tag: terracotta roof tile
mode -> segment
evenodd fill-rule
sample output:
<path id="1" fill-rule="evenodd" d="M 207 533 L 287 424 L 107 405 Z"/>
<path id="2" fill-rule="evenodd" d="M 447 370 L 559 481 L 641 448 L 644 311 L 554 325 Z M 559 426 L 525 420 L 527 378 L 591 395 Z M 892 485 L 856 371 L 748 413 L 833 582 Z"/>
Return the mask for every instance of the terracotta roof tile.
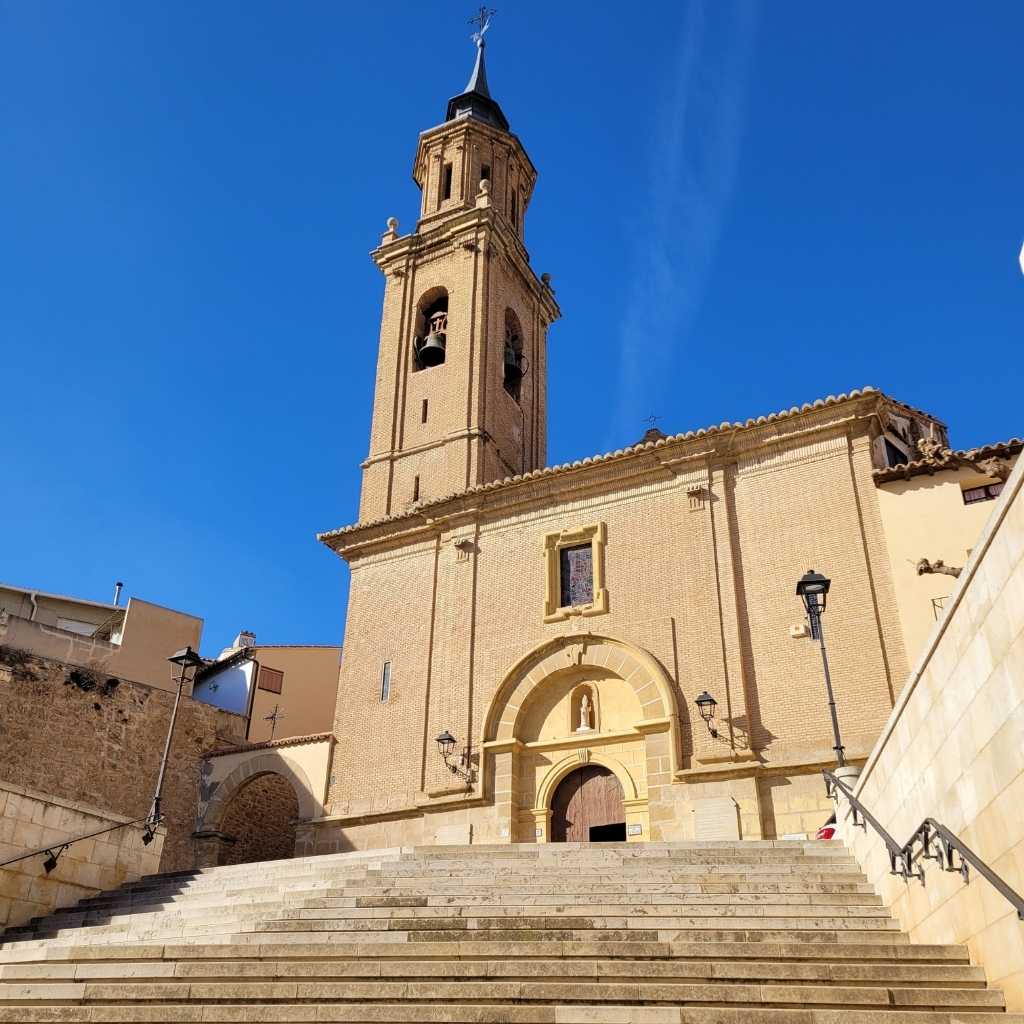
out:
<path id="1" fill-rule="evenodd" d="M 317 534 L 318 540 L 326 544 L 333 538 L 368 528 L 415 517 L 424 511 L 461 496 L 494 491 L 525 481 L 555 476 L 585 466 L 608 463 L 640 452 L 706 436 L 752 428 L 870 395 L 876 395 L 915 414 L 940 422 L 933 416 L 890 397 L 872 386 L 867 386 L 836 396 L 832 395 L 766 415 L 735 422 L 724 421 L 719 424 L 668 436 L 658 440 L 643 442 L 610 452 L 497 480 L 423 502 L 408 510 L 393 515 L 360 522 Z"/>
<path id="2" fill-rule="evenodd" d="M 947 456 L 936 459 L 921 459 L 890 467 L 873 470 L 873 478 L 876 484 L 959 468 L 962 463 L 994 457 L 1018 455 L 1024 447 L 1024 439 L 1012 438 L 1006 441 L 997 442 L 972 449 L 952 451 Z"/>

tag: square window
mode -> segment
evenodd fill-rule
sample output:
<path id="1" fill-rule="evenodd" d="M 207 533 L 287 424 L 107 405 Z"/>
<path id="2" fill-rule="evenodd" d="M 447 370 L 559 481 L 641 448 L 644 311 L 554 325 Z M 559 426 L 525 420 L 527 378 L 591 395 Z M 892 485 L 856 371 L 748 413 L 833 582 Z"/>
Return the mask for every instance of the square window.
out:
<path id="1" fill-rule="evenodd" d="M 593 578 L 593 559 L 592 544 L 588 544 L 561 548 L 559 552 L 560 572 L 560 607 L 573 607 L 592 604 L 594 595 Z"/>
<path id="2" fill-rule="evenodd" d="M 283 672 L 278 670 L 272 669 L 261 665 L 259 670 L 258 681 L 258 689 L 281 695 L 283 686 Z"/>

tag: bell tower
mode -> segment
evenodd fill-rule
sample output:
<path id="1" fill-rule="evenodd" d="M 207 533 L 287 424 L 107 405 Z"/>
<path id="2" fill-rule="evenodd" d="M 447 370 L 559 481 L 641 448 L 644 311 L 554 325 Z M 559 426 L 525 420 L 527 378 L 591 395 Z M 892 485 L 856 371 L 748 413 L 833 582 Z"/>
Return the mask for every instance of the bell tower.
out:
<path id="1" fill-rule="evenodd" d="M 385 285 L 369 455 L 363 465 L 360 522 L 398 514 L 424 502 L 544 466 L 546 455 L 546 339 L 548 326 L 561 315 L 547 277 L 534 274 L 523 242 L 524 220 L 538 174 L 488 87 L 485 64 L 486 10 L 480 14 L 475 65 L 465 90 L 449 101 L 444 122 L 420 134 L 412 175 L 422 194 L 416 231 L 402 236 L 393 217 L 372 257 L 385 277 Z"/>

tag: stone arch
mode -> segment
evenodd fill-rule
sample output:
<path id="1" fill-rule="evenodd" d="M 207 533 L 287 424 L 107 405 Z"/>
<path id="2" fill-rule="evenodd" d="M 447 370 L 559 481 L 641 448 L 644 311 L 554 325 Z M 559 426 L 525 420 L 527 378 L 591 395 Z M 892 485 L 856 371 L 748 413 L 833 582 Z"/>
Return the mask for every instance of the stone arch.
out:
<path id="1" fill-rule="evenodd" d="M 227 807 L 237 792 L 249 782 L 261 775 L 272 773 L 283 776 L 291 785 L 297 798 L 299 819 L 311 819 L 318 813 L 314 791 L 308 776 L 302 767 L 287 760 L 276 750 L 253 752 L 253 757 L 238 765 L 217 787 L 205 809 L 198 831 L 219 831 L 222 820 Z"/>
<path id="2" fill-rule="evenodd" d="M 667 721 L 673 736 L 672 748 L 677 747 L 678 715 L 672 682 L 664 668 L 649 652 L 615 638 L 593 634 L 570 634 L 547 641 L 522 658 L 510 669 L 497 689 L 484 721 L 483 740 L 489 742 L 515 739 L 519 712 L 532 691 L 552 675 L 575 667 L 592 666 L 609 670 L 621 677 L 634 691 L 640 703 L 643 722 Z"/>
<path id="3" fill-rule="evenodd" d="M 575 770 L 590 764 L 599 765 L 608 769 L 614 774 L 622 786 L 624 799 L 628 801 L 637 799 L 639 795 L 636 782 L 626 766 L 616 758 L 595 750 L 582 757 L 578 752 L 568 756 L 552 765 L 538 788 L 535 806 L 535 810 L 542 811 L 549 809 L 553 795 L 559 783 Z"/>
<path id="4" fill-rule="evenodd" d="M 242 864 L 291 858 L 295 856 L 298 813 L 298 797 L 291 782 L 278 772 L 265 772 L 245 779 L 226 803 L 220 822 L 219 832 L 223 838 L 218 851 L 218 865 Z"/>

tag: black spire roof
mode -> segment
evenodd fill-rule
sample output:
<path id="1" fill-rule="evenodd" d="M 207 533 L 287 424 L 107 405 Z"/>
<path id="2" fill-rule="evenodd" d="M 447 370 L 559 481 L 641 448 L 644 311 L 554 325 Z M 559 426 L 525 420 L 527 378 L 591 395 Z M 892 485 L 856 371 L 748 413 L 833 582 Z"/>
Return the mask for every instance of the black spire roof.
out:
<path id="1" fill-rule="evenodd" d="M 469 116 L 485 122 L 505 131 L 509 131 L 509 124 L 497 102 L 491 97 L 487 82 L 484 53 L 485 41 L 481 36 L 477 41 L 477 56 L 471 76 L 463 93 L 449 100 L 447 107 L 446 120 L 450 121 L 463 116 Z"/>

